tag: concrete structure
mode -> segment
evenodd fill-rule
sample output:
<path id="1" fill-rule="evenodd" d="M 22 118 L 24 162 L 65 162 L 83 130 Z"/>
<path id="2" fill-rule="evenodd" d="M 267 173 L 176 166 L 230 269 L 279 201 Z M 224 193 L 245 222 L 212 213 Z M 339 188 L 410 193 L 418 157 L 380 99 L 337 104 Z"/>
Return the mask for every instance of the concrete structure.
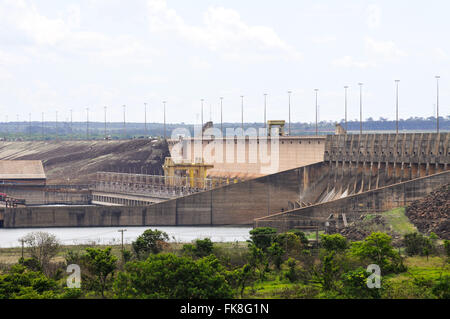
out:
<path id="1" fill-rule="evenodd" d="M 46 185 L 46 177 L 43 166 L 41 161 L 31 160 L 0 160 L 0 185 L 8 185 L 12 184 L 25 185 Z"/>
<path id="2" fill-rule="evenodd" d="M 272 227 L 276 228 L 280 231 L 285 231 L 299 227 L 316 225 L 323 229 L 326 221 L 331 215 L 338 216 L 346 216 L 346 222 L 354 219 L 358 219 L 362 214 L 384 212 L 394 208 L 407 206 L 414 201 L 424 197 L 428 194 L 444 185 L 450 183 L 450 171 L 443 172 L 424 177 L 416 178 L 412 180 L 391 185 L 351 195 L 347 197 L 325 202 L 302 208 L 298 208 L 266 217 L 255 219 L 254 223 L 254 227 Z"/>
<path id="3" fill-rule="evenodd" d="M 215 177 L 249 179 L 279 172 L 323 161 L 326 136 L 282 136 L 273 138 L 251 136 L 241 137 L 226 137 L 218 139 L 208 136 L 202 138 L 192 138 L 169 141 L 169 149 L 173 160 L 177 163 L 187 162 L 194 163 L 203 157 L 204 163 L 215 166 L 208 170 L 208 177 Z"/>
<path id="4" fill-rule="evenodd" d="M 365 209 L 381 210 L 402 205 L 420 197 L 449 181 L 448 165 L 449 161 L 449 133 L 436 134 L 373 134 L 328 136 L 325 149 L 324 161 L 205 191 L 143 207 L 130 206 L 116 207 L 69 207 L 57 208 L 45 207 L 8 209 L 4 210 L 4 227 L 97 226 L 190 225 L 230 225 L 253 224 L 254 219 L 270 216 L 270 222 L 274 225 L 282 222 L 287 215 L 280 211 L 302 211 L 291 216 L 307 216 L 308 223 L 322 221 L 337 210 L 341 211 L 361 213 L 360 204 L 366 205 Z M 316 142 L 315 147 L 319 147 L 325 139 L 303 138 L 279 140 L 292 146 L 292 150 L 298 150 L 299 144 L 293 142 Z M 298 217 L 301 225 L 305 218 Z"/>

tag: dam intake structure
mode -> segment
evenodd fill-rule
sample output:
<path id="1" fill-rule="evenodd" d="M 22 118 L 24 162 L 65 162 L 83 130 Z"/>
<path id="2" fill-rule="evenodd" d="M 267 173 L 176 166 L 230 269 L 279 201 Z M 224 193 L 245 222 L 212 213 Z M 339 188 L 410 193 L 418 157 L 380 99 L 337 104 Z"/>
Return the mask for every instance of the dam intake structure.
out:
<path id="1" fill-rule="evenodd" d="M 450 133 L 406 133 L 394 134 L 330 135 L 326 136 L 322 161 L 315 163 L 212 189 L 206 190 L 144 206 L 83 207 L 79 206 L 57 207 L 28 207 L 3 209 L 3 227 L 76 227 L 99 226 L 143 226 L 240 225 L 271 226 L 281 229 L 290 229 L 294 227 L 311 226 L 323 227 L 331 214 L 345 214 L 348 220 L 370 212 L 382 212 L 392 208 L 404 206 L 413 201 L 421 198 L 443 185 L 448 184 L 450 177 L 448 164 L 450 160 L 449 143 Z"/>

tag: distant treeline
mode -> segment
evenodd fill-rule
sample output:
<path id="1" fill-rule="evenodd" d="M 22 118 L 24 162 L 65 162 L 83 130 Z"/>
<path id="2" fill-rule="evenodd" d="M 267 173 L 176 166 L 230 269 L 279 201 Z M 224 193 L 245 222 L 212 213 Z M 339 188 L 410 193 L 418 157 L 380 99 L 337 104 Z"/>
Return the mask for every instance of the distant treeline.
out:
<path id="1" fill-rule="evenodd" d="M 144 123 L 126 123 L 125 128 L 123 123 L 107 123 L 105 128 L 105 123 L 101 122 L 57 122 L 10 122 L 6 123 L 0 123 L 0 138 L 5 139 L 39 140 L 66 139 L 102 139 L 106 137 L 113 139 L 153 137 L 161 137 L 165 135 L 169 138 L 175 129 L 185 129 L 189 130 L 190 134 L 194 135 L 194 125 L 182 123 L 172 124 L 166 124 L 166 131 L 163 123 L 147 123 L 147 129 Z M 401 119 L 399 122 L 399 131 L 436 131 L 436 117 L 423 118 L 419 117 L 412 117 L 408 119 Z M 376 120 L 369 118 L 363 122 L 363 131 L 387 131 L 391 132 L 396 130 L 396 122 L 382 118 Z M 291 135 L 302 135 L 315 134 L 315 123 L 298 123 L 291 123 Z M 318 125 L 319 134 L 329 134 L 335 131 L 336 122 L 331 121 L 320 121 Z M 439 118 L 439 127 L 441 131 L 450 131 L 450 115 L 448 116 Z M 360 128 L 360 121 L 353 120 L 347 122 L 347 127 L 349 132 L 359 132 Z M 222 127 L 224 134 L 229 127 L 235 129 L 241 127 L 241 123 L 223 123 Z M 244 123 L 244 129 L 253 128 L 257 129 L 265 127 L 263 123 Z M 214 123 L 214 127 L 221 129 L 221 123 Z M 342 119 L 339 123 L 345 128 L 346 126 Z M 286 123 L 285 131 L 288 132 L 288 123 Z"/>

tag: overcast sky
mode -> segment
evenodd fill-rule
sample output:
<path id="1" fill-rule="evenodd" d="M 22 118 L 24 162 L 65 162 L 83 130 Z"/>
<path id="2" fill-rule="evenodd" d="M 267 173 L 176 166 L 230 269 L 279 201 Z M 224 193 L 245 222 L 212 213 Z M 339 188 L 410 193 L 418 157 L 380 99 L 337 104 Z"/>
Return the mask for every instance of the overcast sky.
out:
<path id="1" fill-rule="evenodd" d="M 58 110 L 58 121 L 67 121 L 73 108 L 73 121 L 85 120 L 88 106 L 90 121 L 103 121 L 104 106 L 108 106 L 108 121 L 123 120 L 122 104 L 126 104 L 126 121 L 143 122 L 144 103 L 148 103 L 150 122 L 163 122 L 162 100 L 167 100 L 167 122 L 199 123 L 200 98 L 205 98 L 204 118 L 216 122 L 220 122 L 219 97 L 223 95 L 224 117 L 225 122 L 240 122 L 241 95 L 244 95 L 244 122 L 263 122 L 264 93 L 268 94 L 268 119 L 288 119 L 288 90 L 292 91 L 292 122 L 314 121 L 315 88 L 319 88 L 320 120 L 341 120 L 344 115 L 344 85 L 349 85 L 349 119 L 359 118 L 359 95 L 358 82 L 363 82 L 363 118 L 395 117 L 395 79 L 400 79 L 400 117 L 420 116 L 425 117 L 434 115 L 436 100 L 436 75 L 440 75 L 440 111 L 443 116 L 450 114 L 450 18 L 450 1 L 435 1 L 391 0 L 387 1 L 227 0 L 108 0 L 54 1 L 0 0 L 0 121 L 27 120 L 30 112 L 33 120 L 40 120 L 43 111 L 47 120 L 54 120 Z"/>

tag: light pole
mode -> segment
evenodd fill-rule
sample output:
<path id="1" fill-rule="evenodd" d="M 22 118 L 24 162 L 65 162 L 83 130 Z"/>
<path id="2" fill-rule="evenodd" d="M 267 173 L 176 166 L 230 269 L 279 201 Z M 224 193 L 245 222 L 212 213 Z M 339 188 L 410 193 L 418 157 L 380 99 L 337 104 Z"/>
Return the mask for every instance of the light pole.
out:
<path id="1" fill-rule="evenodd" d="M 121 232 L 121 243 L 122 251 L 123 253 L 124 249 L 123 234 L 124 232 L 128 230 L 125 229 L 121 229 L 117 231 L 120 232 Z"/>
<path id="2" fill-rule="evenodd" d="M 289 115 L 288 113 L 289 124 L 288 128 L 289 136 L 291 135 L 291 95 L 292 91 L 288 91 L 287 94 L 288 92 L 288 111 Z"/>
<path id="3" fill-rule="evenodd" d="M 267 135 L 267 123 L 266 125 L 267 121 L 266 115 L 267 109 L 267 95 L 269 94 L 265 93 L 264 96 L 264 128 L 266 132 Z"/>
<path id="4" fill-rule="evenodd" d="M 89 140 L 89 108 L 86 108 L 87 114 L 87 120 L 86 122 L 87 126 L 86 137 L 87 135 L 87 140 Z"/>
<path id="5" fill-rule="evenodd" d="M 344 86 L 345 92 L 345 127 L 346 133 L 348 132 L 348 128 L 347 115 L 347 92 L 348 86 Z"/>
<path id="6" fill-rule="evenodd" d="M 163 101 L 163 106 L 164 120 L 163 118 L 164 122 L 164 138 L 166 141 L 166 101 Z"/>
<path id="7" fill-rule="evenodd" d="M 147 114 L 146 116 L 147 112 L 147 103 L 144 103 L 144 114 L 145 130 L 145 136 L 149 135 L 147 133 L 147 118 L 146 120 Z"/>
<path id="8" fill-rule="evenodd" d="M 221 122 L 221 133 L 223 136 L 223 97 L 220 97 L 220 112 L 221 116 L 220 114 Z"/>
<path id="9" fill-rule="evenodd" d="M 204 99 L 201 99 L 201 136 L 203 139 L 203 124 L 204 126 L 203 117 L 203 105 Z"/>
<path id="10" fill-rule="evenodd" d="M 126 139 L 126 105 L 123 105 L 123 125 L 124 139 Z"/>
<path id="11" fill-rule="evenodd" d="M 241 95 L 241 123 L 242 133 L 244 136 L 244 126 L 243 111 L 243 103 L 244 97 L 245 96 Z"/>
<path id="12" fill-rule="evenodd" d="M 436 80 L 437 96 L 436 108 L 437 126 L 437 133 L 439 133 L 439 82 L 440 76 L 435 76 Z"/>
<path id="13" fill-rule="evenodd" d="M 70 121 L 71 121 L 70 125 L 70 129 L 72 137 L 73 139 L 73 122 L 72 111 L 74 110 L 70 109 Z"/>
<path id="14" fill-rule="evenodd" d="M 362 134 L 362 89 L 363 83 L 358 83 L 358 84 L 360 88 L 360 134 Z"/>
<path id="15" fill-rule="evenodd" d="M 107 106 L 104 106 L 104 134 L 106 140 L 107 137 Z"/>
<path id="16" fill-rule="evenodd" d="M 396 133 L 398 136 L 399 126 L 399 119 L 398 115 L 399 103 L 399 84 L 400 80 L 395 80 L 396 86 Z"/>
<path id="17" fill-rule="evenodd" d="M 318 133 L 318 89 L 315 89 L 315 134 L 317 137 Z"/>
<path id="18" fill-rule="evenodd" d="M 42 123 L 41 121 L 42 125 L 42 139 L 45 140 L 44 124 L 44 112 L 42 112 Z"/>

